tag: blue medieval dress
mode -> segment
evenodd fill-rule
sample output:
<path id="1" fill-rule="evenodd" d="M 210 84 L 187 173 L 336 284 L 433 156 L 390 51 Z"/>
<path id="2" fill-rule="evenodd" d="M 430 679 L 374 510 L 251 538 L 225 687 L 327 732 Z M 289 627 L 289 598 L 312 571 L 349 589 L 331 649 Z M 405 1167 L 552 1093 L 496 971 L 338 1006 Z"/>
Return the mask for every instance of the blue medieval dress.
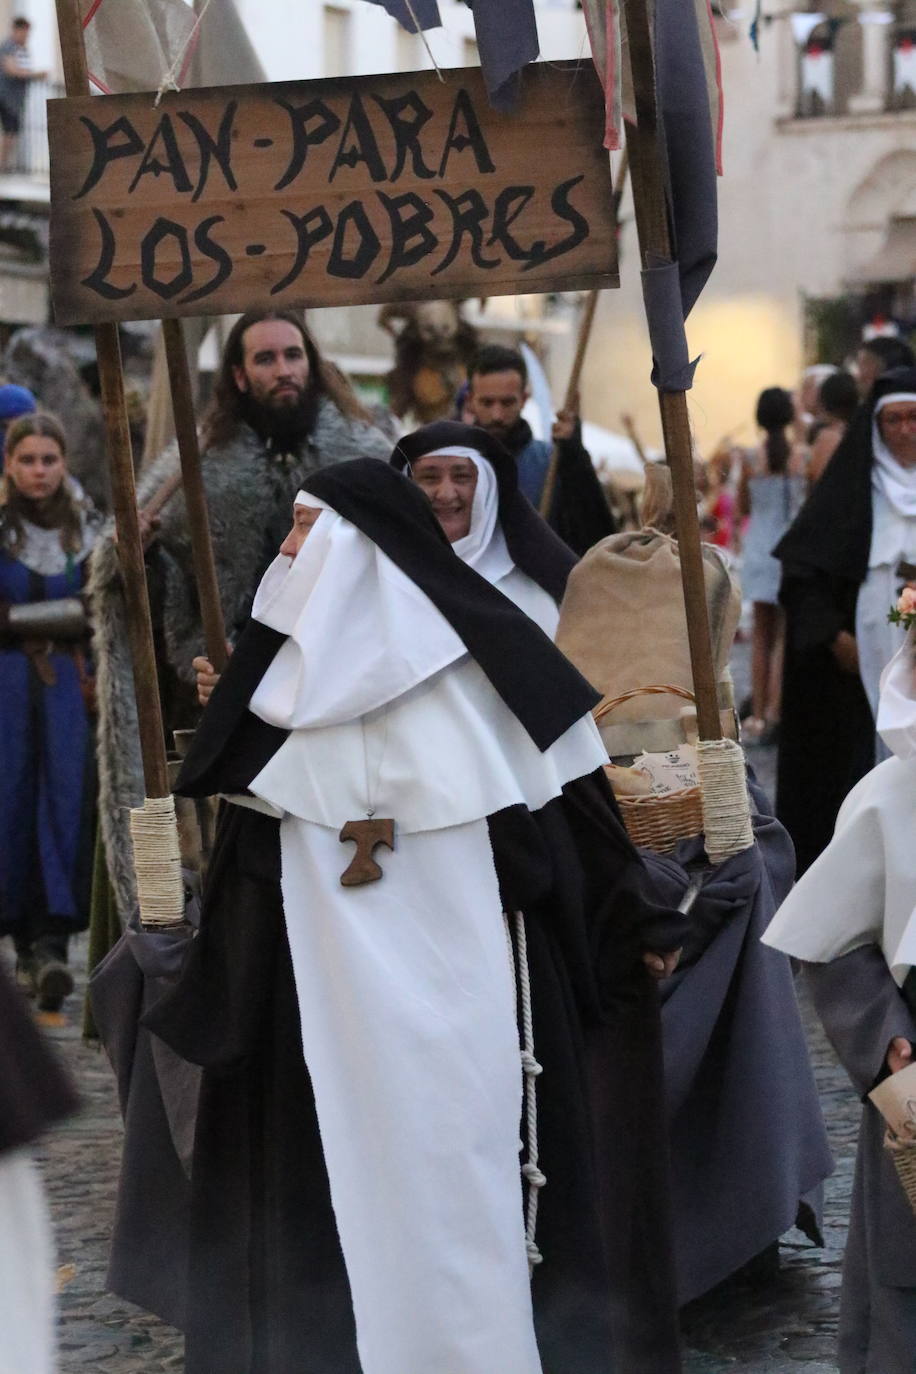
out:
<path id="1" fill-rule="evenodd" d="M 21 956 L 42 940 L 56 942 L 55 958 L 66 952 L 65 937 L 86 927 L 91 871 L 91 831 L 93 803 L 93 754 L 90 721 L 84 694 L 89 671 L 85 641 L 24 640 L 0 630 L 0 933 L 12 935 Z M 13 551 L 0 539 L 0 607 L 80 596 L 84 584 L 87 559 L 97 527 L 94 511 L 83 512 L 83 536 L 78 553 L 65 553 L 58 529 L 45 529 L 23 520 L 25 537 Z"/>

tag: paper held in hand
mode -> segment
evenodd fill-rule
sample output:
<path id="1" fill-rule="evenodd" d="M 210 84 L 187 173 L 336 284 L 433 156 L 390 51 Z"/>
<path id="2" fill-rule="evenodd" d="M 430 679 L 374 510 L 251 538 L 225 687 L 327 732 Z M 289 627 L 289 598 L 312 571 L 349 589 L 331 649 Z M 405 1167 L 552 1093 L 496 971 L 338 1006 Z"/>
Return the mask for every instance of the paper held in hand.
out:
<path id="1" fill-rule="evenodd" d="M 912 1064 L 898 1072 L 891 1074 L 867 1095 L 881 1113 L 894 1136 L 907 1140 L 916 1140 L 916 1064 Z"/>

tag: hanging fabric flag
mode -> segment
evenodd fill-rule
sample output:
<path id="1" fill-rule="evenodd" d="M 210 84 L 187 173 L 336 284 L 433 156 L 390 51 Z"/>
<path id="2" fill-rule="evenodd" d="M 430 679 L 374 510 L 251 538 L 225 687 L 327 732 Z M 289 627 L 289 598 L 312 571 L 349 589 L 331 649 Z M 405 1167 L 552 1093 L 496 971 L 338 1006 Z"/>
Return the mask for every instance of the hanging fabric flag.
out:
<path id="1" fill-rule="evenodd" d="M 639 149 L 660 164 L 672 229 L 671 258 L 644 259 L 642 286 L 654 362 L 652 380 L 658 389 L 669 393 L 690 389 L 696 364 L 690 360 L 684 323 L 715 265 L 717 254 L 716 140 L 711 116 L 708 71 L 700 28 L 711 21 L 710 12 L 683 0 L 655 0 L 647 30 L 646 0 L 626 0 L 622 12 L 625 23 L 631 15 L 632 43 L 625 43 L 625 60 L 649 120 L 645 140 L 640 126 Z M 658 125 L 658 148 L 651 129 Z"/>
<path id="2" fill-rule="evenodd" d="M 369 0 L 369 2 L 379 5 L 407 31 L 413 33 L 439 27 L 441 23 L 437 0 Z"/>
<path id="3" fill-rule="evenodd" d="M 197 21 L 194 11 L 182 0 L 83 0 L 82 7 L 86 52 L 91 82 L 103 93 L 156 90 L 178 62 L 175 80 L 180 85 L 193 55 L 193 43 Z"/>
<path id="4" fill-rule="evenodd" d="M 81 0 L 87 58 L 92 84 L 103 93 L 121 93 L 191 86 L 252 83 L 265 80 L 264 73 L 237 10 L 236 0 L 196 0 L 193 7 L 181 0 Z"/>
<path id="5" fill-rule="evenodd" d="M 539 43 L 533 0 L 471 0 L 481 65 L 491 105 L 498 110 L 510 110 L 516 100 L 519 73 L 524 66 L 539 58 Z"/>
<path id="6" fill-rule="evenodd" d="M 481 66 L 491 105 L 498 110 L 511 110 L 516 98 L 518 74 L 525 65 L 536 60 L 540 52 L 533 0 L 467 0 L 473 14 Z M 441 22 L 436 0 L 368 0 L 374 4 L 380 5 L 410 33 L 418 33 L 417 22 L 422 30 L 439 26 Z"/>
<path id="7" fill-rule="evenodd" d="M 621 35 L 617 0 L 583 0 L 583 8 L 593 60 L 605 93 L 606 119 L 604 146 L 613 151 L 621 148 L 622 96 L 621 69 Z"/>
<path id="8" fill-rule="evenodd" d="M 604 146 L 613 151 L 622 147 L 622 119 L 635 120 L 629 71 L 625 52 L 626 44 L 625 25 L 621 20 L 619 0 L 581 0 L 594 63 L 605 93 L 606 119 Z M 696 14 L 697 28 L 705 76 L 715 150 L 715 162 L 717 173 L 722 174 L 723 99 L 720 54 L 710 0 L 692 0 Z"/>

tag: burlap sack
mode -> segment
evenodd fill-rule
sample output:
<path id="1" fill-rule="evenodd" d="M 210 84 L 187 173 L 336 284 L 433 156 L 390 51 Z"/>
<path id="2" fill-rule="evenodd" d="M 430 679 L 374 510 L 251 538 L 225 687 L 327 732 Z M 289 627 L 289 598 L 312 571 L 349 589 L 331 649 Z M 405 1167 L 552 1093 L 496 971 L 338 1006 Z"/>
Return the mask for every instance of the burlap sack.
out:
<path id="1" fill-rule="evenodd" d="M 677 541 L 648 529 L 611 536 L 592 548 L 571 573 L 562 606 L 556 640 L 559 647 L 606 698 L 649 685 L 669 684 L 693 690 Z M 720 706 L 730 717 L 733 704 L 728 661 L 740 614 L 740 590 L 717 549 L 707 543 L 703 550 L 714 661 L 720 688 Z M 613 713 L 614 724 L 680 719 L 685 702 L 672 695 L 641 696 L 620 705 Z M 634 742 L 647 749 L 675 747 L 662 732 L 648 732 L 646 738 Z M 631 753 L 637 750 L 614 747 L 613 754 Z"/>

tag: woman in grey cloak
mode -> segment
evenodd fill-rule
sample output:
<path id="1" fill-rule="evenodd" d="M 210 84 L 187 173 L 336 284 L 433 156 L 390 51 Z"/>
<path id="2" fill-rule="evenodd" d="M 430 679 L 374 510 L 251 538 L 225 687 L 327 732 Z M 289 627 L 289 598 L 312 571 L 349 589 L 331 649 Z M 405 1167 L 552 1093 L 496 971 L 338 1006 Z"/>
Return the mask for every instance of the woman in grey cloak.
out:
<path id="1" fill-rule="evenodd" d="M 882 679 L 877 728 L 894 755 L 877 766 L 850 793 L 839 814 L 834 838 L 785 901 L 763 937 L 766 943 L 805 961 L 805 971 L 824 1027 L 855 1088 L 864 1101 L 843 1277 L 838 1362 L 840 1374 L 912 1374 L 916 1368 L 916 1222 L 884 1144 L 885 1123 L 866 1095 L 879 1081 L 911 1063 L 916 1033 L 916 852 L 912 839 L 913 799 L 916 788 L 916 633 L 913 628 Z"/>

